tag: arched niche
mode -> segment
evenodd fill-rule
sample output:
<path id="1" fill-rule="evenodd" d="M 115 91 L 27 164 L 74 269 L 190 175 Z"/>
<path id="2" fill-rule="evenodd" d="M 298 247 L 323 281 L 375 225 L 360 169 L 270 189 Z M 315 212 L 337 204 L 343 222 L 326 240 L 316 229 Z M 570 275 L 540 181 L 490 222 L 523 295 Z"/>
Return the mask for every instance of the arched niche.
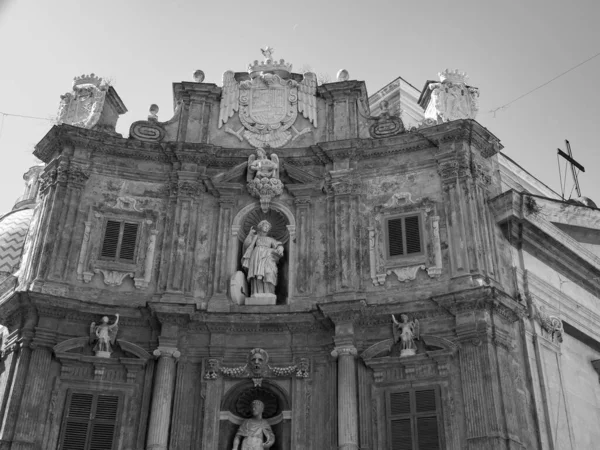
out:
<path id="1" fill-rule="evenodd" d="M 267 215 L 271 214 L 275 216 L 280 216 L 285 227 L 284 246 L 284 256 L 280 261 L 278 265 L 279 272 L 278 281 L 278 285 L 276 288 L 277 304 L 289 304 L 292 296 L 293 289 L 295 285 L 296 257 L 295 239 L 296 221 L 294 216 L 290 209 L 280 202 L 272 201 L 270 205 L 271 210 Z M 243 244 L 243 240 L 246 236 L 250 226 L 246 221 L 252 216 L 255 220 L 266 215 L 261 211 L 260 202 L 255 202 L 247 205 L 238 212 L 232 221 L 229 260 L 229 278 L 241 268 L 241 263 Z M 272 236 L 277 239 L 280 240 L 277 236 Z"/>
<path id="2" fill-rule="evenodd" d="M 255 386 L 251 380 L 245 380 L 235 385 L 225 394 L 221 403 L 219 434 L 219 448 L 228 449 L 232 448 L 234 438 L 240 424 L 246 419 L 251 418 L 250 404 L 256 399 L 261 400 L 265 405 L 263 417 L 269 424 L 275 435 L 275 443 L 269 450 L 291 450 L 291 407 L 288 394 L 279 386 L 264 379 L 261 386 Z"/>

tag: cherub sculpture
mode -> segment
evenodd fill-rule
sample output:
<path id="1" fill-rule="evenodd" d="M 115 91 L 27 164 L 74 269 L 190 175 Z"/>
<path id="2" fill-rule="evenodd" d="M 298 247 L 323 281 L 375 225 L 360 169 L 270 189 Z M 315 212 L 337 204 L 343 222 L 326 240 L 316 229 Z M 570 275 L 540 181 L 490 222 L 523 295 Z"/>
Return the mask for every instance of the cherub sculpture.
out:
<path id="1" fill-rule="evenodd" d="M 109 357 L 112 352 L 112 347 L 115 343 L 118 330 L 119 315 L 117 312 L 115 322 L 109 325 L 109 318 L 106 316 L 103 317 L 100 324 L 96 325 L 94 321 L 90 326 L 90 344 L 95 343 L 94 349 L 96 356 Z"/>
<path id="2" fill-rule="evenodd" d="M 248 165 L 247 182 L 251 182 L 254 178 L 260 180 L 264 178 L 270 179 L 272 178 L 279 179 L 279 157 L 274 153 L 272 153 L 270 159 L 267 158 L 266 153 L 263 148 L 257 148 L 257 155 L 251 154 L 248 159 Z"/>
<path id="3" fill-rule="evenodd" d="M 251 154 L 248 159 L 247 186 L 248 191 L 251 195 L 260 199 L 261 207 L 262 211 L 266 213 L 270 207 L 270 200 L 274 197 L 282 194 L 284 185 L 279 178 L 279 157 L 273 152 L 269 160 L 263 148 L 257 148 L 257 155 Z"/>
<path id="4" fill-rule="evenodd" d="M 410 321 L 407 314 L 401 314 L 399 323 L 392 313 L 394 342 L 401 342 L 401 356 L 408 356 L 416 354 L 416 345 L 414 340 L 420 338 L 419 322 L 416 318 Z"/>

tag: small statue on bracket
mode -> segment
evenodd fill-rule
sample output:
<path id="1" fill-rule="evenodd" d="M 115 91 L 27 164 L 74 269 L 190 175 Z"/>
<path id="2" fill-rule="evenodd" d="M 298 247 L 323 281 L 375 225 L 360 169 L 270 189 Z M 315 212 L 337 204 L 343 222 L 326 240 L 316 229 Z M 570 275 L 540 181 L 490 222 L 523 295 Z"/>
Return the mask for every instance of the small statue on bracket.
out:
<path id="1" fill-rule="evenodd" d="M 97 325 L 93 321 L 90 326 L 90 344 L 95 343 L 94 350 L 96 356 L 99 357 L 110 358 L 112 351 L 112 345 L 114 345 L 116 341 L 116 337 L 118 330 L 119 315 L 117 312 L 115 322 L 109 326 L 109 318 L 106 316 L 102 317 L 101 323 Z"/>
<path id="2" fill-rule="evenodd" d="M 282 194 L 284 185 L 279 178 L 279 157 L 274 153 L 272 153 L 270 159 L 266 157 L 266 152 L 261 148 L 257 148 L 257 155 L 250 155 L 248 160 L 247 187 L 248 191 L 251 195 L 260 199 L 261 209 L 265 213 L 269 211 L 270 207 L 270 200 L 274 197 Z"/>
<path id="3" fill-rule="evenodd" d="M 252 403 L 252 418 L 243 420 L 235 436 L 232 449 L 237 450 L 239 449 L 240 440 L 243 438 L 241 450 L 256 450 L 269 449 L 275 442 L 275 436 L 270 426 L 266 420 L 262 418 L 264 407 L 263 401 L 255 400 Z M 266 439 L 266 441 L 263 441 L 263 434 Z"/>
<path id="4" fill-rule="evenodd" d="M 410 321 L 407 314 L 401 314 L 399 323 L 392 313 L 394 342 L 401 342 L 401 352 L 400 357 L 411 356 L 416 355 L 416 345 L 414 341 L 420 339 L 420 327 L 419 322 L 416 318 Z"/>

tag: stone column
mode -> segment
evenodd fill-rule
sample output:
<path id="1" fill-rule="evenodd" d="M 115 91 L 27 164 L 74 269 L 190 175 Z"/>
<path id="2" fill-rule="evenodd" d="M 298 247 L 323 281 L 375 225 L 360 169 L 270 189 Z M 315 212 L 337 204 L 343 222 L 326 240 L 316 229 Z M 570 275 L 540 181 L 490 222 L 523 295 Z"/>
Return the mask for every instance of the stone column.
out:
<path id="1" fill-rule="evenodd" d="M 357 351 L 354 345 L 346 345 L 337 346 L 332 352 L 332 356 L 338 360 L 338 410 L 337 414 L 338 418 L 338 450 L 358 450 L 358 415 L 357 392 L 356 369 L 356 359 Z"/>
<path id="2" fill-rule="evenodd" d="M 160 347 L 153 352 L 158 359 L 154 381 L 153 393 L 147 439 L 147 450 L 166 450 L 168 442 L 171 411 L 176 371 L 176 361 L 180 354 L 178 350 L 172 347 Z"/>
<path id="3" fill-rule="evenodd" d="M 45 400 L 50 394 L 48 383 L 50 379 L 49 375 L 52 358 L 52 346 L 54 342 L 54 333 L 50 331 L 37 329 L 36 336 L 30 345 L 31 351 L 28 374 L 19 411 L 18 419 L 11 449 L 18 450 L 34 449 L 43 431 L 43 419 L 46 409 L 39 406 L 47 404 Z"/>

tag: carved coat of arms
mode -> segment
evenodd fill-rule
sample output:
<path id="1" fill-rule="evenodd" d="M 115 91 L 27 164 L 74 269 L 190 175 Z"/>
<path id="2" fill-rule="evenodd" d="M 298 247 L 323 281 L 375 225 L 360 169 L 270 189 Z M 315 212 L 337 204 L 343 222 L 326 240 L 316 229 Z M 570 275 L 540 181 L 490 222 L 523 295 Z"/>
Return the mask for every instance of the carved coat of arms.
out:
<path id="1" fill-rule="evenodd" d="M 317 123 L 317 103 L 316 98 L 317 82 L 316 75 L 310 72 L 304 73 L 302 81 L 298 82 L 290 76 L 291 66 L 282 59 L 278 62 L 272 59 L 272 50 L 268 46 L 263 52 L 266 58 L 263 62 L 256 61 L 247 68 L 250 75 L 250 80 L 237 81 L 235 71 L 226 71 L 223 76 L 223 86 L 218 127 L 223 127 L 236 111 L 243 126 L 237 132 L 226 126 L 225 131 L 234 135 L 242 142 L 244 138 L 253 146 L 259 148 L 271 147 L 278 148 L 311 131 L 310 126 L 298 131 L 294 125 L 299 112 L 316 127 Z"/>
<path id="2" fill-rule="evenodd" d="M 475 119 L 479 108 L 478 102 L 479 90 L 466 84 L 467 74 L 456 70 L 446 70 L 438 74 L 440 78 L 440 83 L 433 83 L 428 86 L 432 91 L 433 108 L 426 111 L 425 117 L 428 118 L 445 122 L 460 119 Z"/>
<path id="3" fill-rule="evenodd" d="M 74 79 L 72 91 L 61 96 L 61 102 L 57 116 L 57 121 L 59 122 L 90 129 L 98 122 L 102 111 L 109 85 L 101 78 L 93 74 L 88 75 L 83 75 Z"/>

